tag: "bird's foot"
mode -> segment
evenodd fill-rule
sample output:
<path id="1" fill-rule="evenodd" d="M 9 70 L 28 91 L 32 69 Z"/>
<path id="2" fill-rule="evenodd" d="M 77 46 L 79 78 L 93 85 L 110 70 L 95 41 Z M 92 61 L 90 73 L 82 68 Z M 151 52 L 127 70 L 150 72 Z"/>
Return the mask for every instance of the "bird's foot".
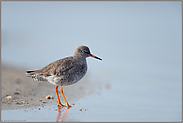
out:
<path id="1" fill-rule="evenodd" d="M 63 107 L 64 105 L 60 103 L 58 103 L 59 108 L 60 107 Z"/>
<path id="2" fill-rule="evenodd" d="M 66 108 L 68 109 L 72 107 L 73 106 L 71 106 L 67 103 L 63 104 L 68 107 Z"/>

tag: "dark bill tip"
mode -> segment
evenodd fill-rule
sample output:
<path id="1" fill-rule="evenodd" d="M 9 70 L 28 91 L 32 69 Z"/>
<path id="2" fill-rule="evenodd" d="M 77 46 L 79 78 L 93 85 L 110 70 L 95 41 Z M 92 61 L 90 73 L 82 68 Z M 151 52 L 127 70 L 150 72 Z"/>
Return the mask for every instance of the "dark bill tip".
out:
<path id="1" fill-rule="evenodd" d="M 91 54 L 89 54 L 89 56 L 97 59 L 102 60 L 102 59 L 98 57 Z"/>

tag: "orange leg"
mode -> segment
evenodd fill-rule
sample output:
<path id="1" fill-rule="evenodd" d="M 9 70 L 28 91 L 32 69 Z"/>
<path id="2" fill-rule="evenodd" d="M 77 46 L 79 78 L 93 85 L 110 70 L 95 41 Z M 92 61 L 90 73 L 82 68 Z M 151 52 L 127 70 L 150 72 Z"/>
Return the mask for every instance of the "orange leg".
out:
<path id="1" fill-rule="evenodd" d="M 61 86 L 60 91 L 64 99 L 65 103 L 65 104 L 67 107 L 68 110 L 70 107 L 73 107 L 69 105 L 64 95 L 63 90 L 63 86 Z"/>
<path id="2" fill-rule="evenodd" d="M 55 88 L 56 96 L 57 94 L 58 104 L 60 107 L 65 106 L 61 104 L 58 93 L 58 86 L 56 86 Z"/>

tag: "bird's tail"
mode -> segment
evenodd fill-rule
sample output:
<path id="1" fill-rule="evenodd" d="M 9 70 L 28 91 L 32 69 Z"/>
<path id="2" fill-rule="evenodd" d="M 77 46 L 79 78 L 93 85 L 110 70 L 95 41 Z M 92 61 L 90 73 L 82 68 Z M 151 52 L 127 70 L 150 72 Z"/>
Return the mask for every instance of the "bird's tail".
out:
<path id="1" fill-rule="evenodd" d="M 25 75 L 28 77 L 32 77 L 35 73 L 37 70 L 29 70 L 27 71 L 26 71 Z"/>
<path id="2" fill-rule="evenodd" d="M 33 78 L 33 81 L 47 81 L 47 80 L 43 75 L 39 73 L 39 70 L 28 70 L 27 72 L 26 70 L 25 76 Z"/>

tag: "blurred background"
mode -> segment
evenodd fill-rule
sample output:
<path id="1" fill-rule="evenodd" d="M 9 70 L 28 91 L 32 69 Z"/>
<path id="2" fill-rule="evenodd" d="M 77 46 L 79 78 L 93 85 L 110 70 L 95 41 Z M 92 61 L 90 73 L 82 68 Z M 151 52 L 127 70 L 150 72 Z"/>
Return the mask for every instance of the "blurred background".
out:
<path id="1" fill-rule="evenodd" d="M 6 64 L 29 69 L 39 69 L 56 60 L 72 55 L 75 48 L 79 45 L 84 45 L 88 46 L 93 54 L 103 59 L 102 62 L 92 58 L 87 58 L 88 64 L 88 72 L 94 77 L 92 81 L 97 81 L 109 83 L 111 87 L 110 92 L 103 95 L 101 103 L 107 101 L 116 103 L 121 110 L 116 113 L 117 117 L 107 117 L 108 114 L 105 115 L 106 121 L 145 121 L 177 121 L 181 121 L 182 99 L 182 12 L 182 1 L 103 1 L 35 1 L 1 1 L 1 58 L 2 64 Z M 90 121 L 100 121 L 103 117 L 96 117 Z M 104 107 L 100 110 L 106 113 L 105 109 L 109 106 L 104 104 Z M 114 110 L 116 106 L 113 105 L 109 112 Z M 90 119 L 89 114 L 86 114 L 85 118 Z M 123 109 L 128 106 L 128 110 Z M 120 119 L 122 114 L 124 119 Z M 123 115 L 125 111 L 127 114 Z M 166 112 L 164 115 L 162 112 Z"/>

